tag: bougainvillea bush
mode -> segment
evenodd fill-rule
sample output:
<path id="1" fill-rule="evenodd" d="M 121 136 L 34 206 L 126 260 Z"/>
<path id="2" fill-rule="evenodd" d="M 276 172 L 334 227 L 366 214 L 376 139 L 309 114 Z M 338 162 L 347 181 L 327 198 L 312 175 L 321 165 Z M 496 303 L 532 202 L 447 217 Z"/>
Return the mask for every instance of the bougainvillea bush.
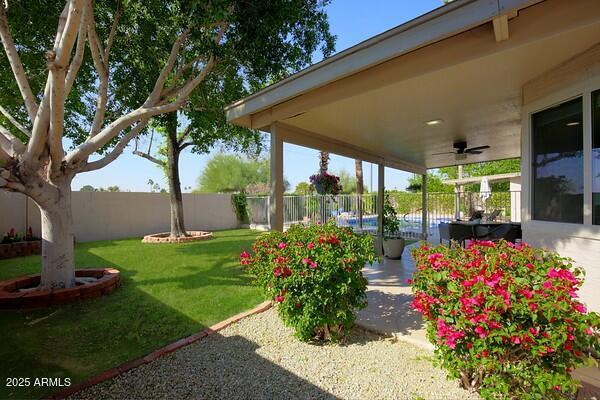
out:
<path id="1" fill-rule="evenodd" d="M 412 251 L 417 268 L 413 278 L 414 308 L 422 314 L 426 322 L 428 338 L 435 346 L 436 359 L 455 378 L 459 378 L 465 388 L 478 389 L 483 398 L 538 399 L 564 398 L 562 393 L 573 393 L 578 383 L 569 376 L 573 369 L 590 361 L 589 352 L 598 350 L 598 315 L 588 311 L 578 298 L 578 291 L 583 281 L 583 269 L 573 267 L 571 261 L 554 253 L 521 244 L 516 245 L 503 241 L 498 243 L 477 241 L 466 248 L 422 245 Z"/>
<path id="2" fill-rule="evenodd" d="M 254 245 L 252 254 L 245 252 L 241 254 L 241 263 L 246 266 L 248 271 L 256 277 L 256 283 L 263 291 L 267 298 L 275 303 L 279 314 L 285 324 L 294 328 L 297 337 L 303 340 L 317 339 L 336 340 L 354 323 L 356 310 L 366 306 L 366 291 L 367 281 L 360 272 L 366 263 L 374 261 L 374 249 L 372 238 L 366 234 L 356 234 L 349 228 L 337 227 L 333 222 L 324 224 L 292 225 L 287 232 L 273 232 L 260 236 Z"/>

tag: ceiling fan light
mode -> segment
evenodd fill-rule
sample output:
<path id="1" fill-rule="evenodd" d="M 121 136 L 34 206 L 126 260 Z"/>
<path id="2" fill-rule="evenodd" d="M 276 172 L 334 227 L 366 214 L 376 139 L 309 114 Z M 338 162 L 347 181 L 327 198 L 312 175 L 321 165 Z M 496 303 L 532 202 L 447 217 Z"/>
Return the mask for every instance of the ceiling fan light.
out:
<path id="1" fill-rule="evenodd" d="M 441 119 L 435 119 L 431 120 L 425 121 L 425 124 L 430 126 L 437 125 L 443 123 L 443 120 Z"/>

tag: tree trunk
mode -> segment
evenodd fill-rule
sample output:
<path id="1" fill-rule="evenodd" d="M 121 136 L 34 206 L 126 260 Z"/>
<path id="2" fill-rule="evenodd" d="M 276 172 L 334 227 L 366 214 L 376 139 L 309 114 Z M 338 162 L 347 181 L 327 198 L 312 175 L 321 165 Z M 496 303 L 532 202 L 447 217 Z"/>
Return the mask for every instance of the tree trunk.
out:
<path id="1" fill-rule="evenodd" d="M 42 267 L 40 288 L 44 289 L 59 288 L 68 288 L 75 285 L 74 248 L 74 241 L 72 229 L 71 192 L 70 181 L 55 187 L 54 195 L 38 202 L 41 214 L 42 258 Z"/>
<path id="2" fill-rule="evenodd" d="M 363 217 L 362 196 L 364 192 L 363 171 L 362 164 L 361 160 L 355 159 L 355 166 L 356 186 L 357 192 L 358 224 L 359 227 L 362 231 L 363 225 Z"/>
<path id="3" fill-rule="evenodd" d="M 177 138 L 177 113 L 168 114 L 169 121 L 167 124 L 167 148 L 168 146 L 167 163 L 171 216 L 171 224 L 170 237 L 178 237 L 187 236 L 187 232 L 185 228 L 184 219 L 183 204 L 179 171 L 179 158 L 181 150 Z"/>

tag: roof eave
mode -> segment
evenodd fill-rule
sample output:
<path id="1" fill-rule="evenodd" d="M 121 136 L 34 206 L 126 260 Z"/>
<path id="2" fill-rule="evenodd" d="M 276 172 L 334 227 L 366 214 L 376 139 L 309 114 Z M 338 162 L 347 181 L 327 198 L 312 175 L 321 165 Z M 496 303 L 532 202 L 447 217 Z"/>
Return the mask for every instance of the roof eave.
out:
<path id="1" fill-rule="evenodd" d="M 227 121 L 241 126 L 253 127 L 251 115 L 286 101 L 297 96 L 404 54 L 489 22 L 499 15 L 510 13 L 543 0 L 457 0 L 452 2 L 347 49 L 331 57 L 309 67 L 283 80 L 229 105 L 225 109 Z"/>

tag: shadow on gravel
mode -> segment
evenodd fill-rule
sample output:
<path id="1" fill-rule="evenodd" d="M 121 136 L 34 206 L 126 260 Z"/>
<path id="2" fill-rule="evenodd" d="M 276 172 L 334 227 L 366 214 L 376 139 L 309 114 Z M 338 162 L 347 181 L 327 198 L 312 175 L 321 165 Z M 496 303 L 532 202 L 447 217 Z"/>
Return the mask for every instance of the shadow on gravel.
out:
<path id="1" fill-rule="evenodd" d="M 114 379 L 72 397 L 78 399 L 145 399 L 150 398 L 181 399 L 337 399 L 337 397 L 257 354 L 258 345 L 241 336 L 226 337 L 219 334 L 214 334 L 209 337 Z"/>

